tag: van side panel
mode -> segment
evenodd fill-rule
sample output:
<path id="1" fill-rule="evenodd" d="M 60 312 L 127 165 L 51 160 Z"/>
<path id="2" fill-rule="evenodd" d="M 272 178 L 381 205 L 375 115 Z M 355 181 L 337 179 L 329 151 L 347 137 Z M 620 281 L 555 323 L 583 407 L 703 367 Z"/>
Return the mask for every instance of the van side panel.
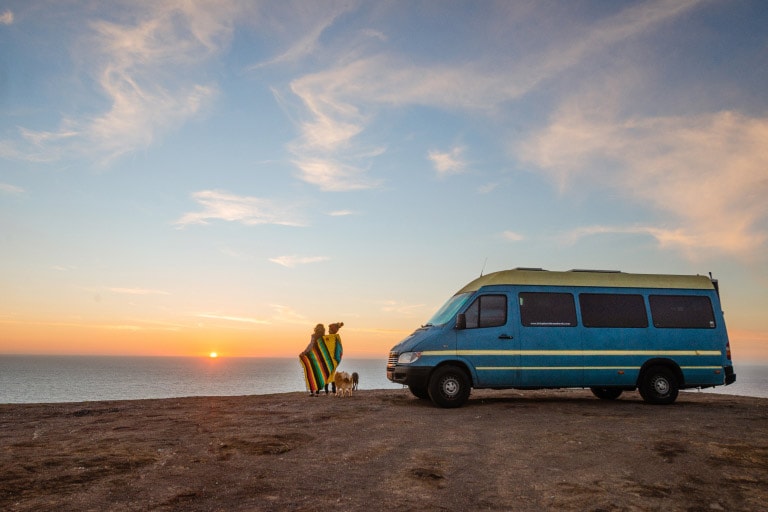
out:
<path id="1" fill-rule="evenodd" d="M 648 315 L 644 291 L 636 289 L 584 288 L 576 291 L 580 327 L 582 334 L 584 353 L 584 385 L 598 387 L 634 387 L 637 382 L 642 365 L 649 359 L 662 356 L 655 351 L 663 347 L 649 331 L 650 319 Z M 596 297 L 624 297 L 635 300 L 643 315 L 642 323 L 636 323 L 630 327 L 624 326 L 620 327 L 590 326 L 590 320 L 584 318 L 584 305 L 581 298 Z"/>
<path id="2" fill-rule="evenodd" d="M 724 351 L 727 338 L 718 300 L 714 291 L 696 290 L 676 290 L 670 291 L 582 287 L 577 289 L 556 287 L 526 287 L 517 289 L 518 301 L 527 292 L 573 292 L 577 305 L 578 327 L 544 326 L 520 326 L 520 387 L 635 387 L 643 365 L 650 361 L 667 362 L 679 368 L 683 376 L 682 387 L 694 387 L 720 385 L 724 383 L 723 367 L 725 363 Z M 647 296 L 660 293 L 705 296 L 711 299 L 715 321 L 715 328 L 659 328 L 653 325 Z M 583 307 L 589 298 L 633 298 L 644 311 L 644 323 L 637 323 L 632 327 L 594 326 L 583 316 Z"/>
<path id="3" fill-rule="evenodd" d="M 546 311 L 540 313 L 534 318 L 523 318 L 525 309 L 534 298 L 543 301 L 538 307 L 553 307 L 546 301 L 548 296 L 565 299 L 575 306 L 572 288 L 558 287 L 517 287 L 513 292 L 515 308 L 521 321 L 519 328 L 520 336 L 520 387 L 534 388 L 539 387 L 578 387 L 584 385 L 583 367 L 584 363 L 582 339 L 576 316 L 566 321 L 553 317 L 540 318 L 542 314 L 547 315 Z"/>
<path id="4" fill-rule="evenodd" d="M 475 387 L 512 387 L 527 388 L 550 387 L 617 387 L 632 388 L 636 386 L 643 366 L 650 361 L 666 362 L 679 368 L 683 377 L 682 387 L 714 386 L 724 384 L 725 345 L 727 338 L 718 300 L 714 291 L 698 290 L 621 289 L 589 287 L 511 286 L 490 286 L 480 291 L 477 295 L 505 293 L 508 298 L 508 322 L 505 326 L 457 330 L 457 354 L 471 370 Z M 706 296 L 711 300 L 715 322 L 714 328 L 661 328 L 654 326 L 648 299 L 649 295 L 666 294 Z M 594 326 L 583 316 L 582 302 L 597 298 L 623 299 L 640 304 L 644 321 L 632 327 Z M 571 294 L 576 310 L 576 321 L 569 325 L 559 322 L 543 322 L 526 325 L 522 318 L 523 303 L 533 294 Z"/>
<path id="5" fill-rule="evenodd" d="M 513 298 L 509 292 L 509 287 L 488 287 L 474 297 L 463 310 L 464 314 L 471 309 L 478 298 L 485 296 L 505 296 L 507 301 L 507 315 L 506 322 L 502 325 L 469 328 L 456 331 L 456 353 L 460 360 L 466 364 L 472 374 L 474 387 L 513 387 L 519 385 L 519 343 L 517 333 L 517 326 L 519 322 Z"/>

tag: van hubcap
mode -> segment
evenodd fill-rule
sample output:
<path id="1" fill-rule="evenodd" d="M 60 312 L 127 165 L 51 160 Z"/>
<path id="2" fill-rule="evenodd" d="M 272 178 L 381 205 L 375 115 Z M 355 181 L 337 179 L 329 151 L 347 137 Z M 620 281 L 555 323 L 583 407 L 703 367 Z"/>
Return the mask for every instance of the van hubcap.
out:
<path id="1" fill-rule="evenodd" d="M 661 377 L 654 378 L 653 387 L 654 391 L 659 395 L 665 395 L 669 393 L 670 387 L 669 382 L 665 379 Z"/>
<path id="2" fill-rule="evenodd" d="M 443 386 L 442 386 L 444 394 L 449 397 L 452 397 L 457 395 L 460 389 L 460 386 L 457 380 L 453 378 L 448 378 L 443 381 Z"/>

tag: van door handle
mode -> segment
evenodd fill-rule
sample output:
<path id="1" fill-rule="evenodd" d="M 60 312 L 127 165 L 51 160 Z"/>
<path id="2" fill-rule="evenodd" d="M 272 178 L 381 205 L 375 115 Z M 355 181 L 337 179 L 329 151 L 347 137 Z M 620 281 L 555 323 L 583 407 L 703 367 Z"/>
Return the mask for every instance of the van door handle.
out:
<path id="1" fill-rule="evenodd" d="M 505 334 L 501 334 L 500 336 L 499 334 L 499 339 L 513 339 L 513 336 L 512 336 Z"/>

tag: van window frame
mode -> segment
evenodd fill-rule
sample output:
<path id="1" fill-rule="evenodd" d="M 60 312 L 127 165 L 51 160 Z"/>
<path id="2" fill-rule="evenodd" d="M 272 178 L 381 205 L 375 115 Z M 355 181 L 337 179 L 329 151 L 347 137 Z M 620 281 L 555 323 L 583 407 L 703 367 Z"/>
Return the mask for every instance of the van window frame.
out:
<path id="1" fill-rule="evenodd" d="M 518 294 L 518 305 L 521 325 L 525 327 L 539 328 L 544 327 L 578 327 L 578 321 L 575 300 L 573 293 L 565 292 L 524 291 Z M 569 301 L 557 304 L 558 308 L 554 312 L 555 314 L 548 320 L 542 317 L 536 318 L 530 318 L 533 316 L 541 315 L 542 311 L 536 311 L 536 313 L 528 313 L 525 302 L 531 302 L 543 296 L 548 296 L 552 299 L 564 298 L 567 297 Z M 553 312 L 550 308 L 550 313 Z"/>
<path id="2" fill-rule="evenodd" d="M 648 296 L 651 316 L 654 327 L 662 329 L 714 329 L 718 326 L 710 296 L 702 295 L 670 294 L 655 293 Z M 685 307 L 681 299 L 688 299 L 688 314 L 669 319 L 669 315 L 666 311 L 662 311 L 660 308 L 667 305 L 660 304 L 660 301 L 671 301 L 676 299 L 681 301 L 677 307 Z M 705 306 L 704 301 L 707 306 L 705 313 L 707 313 L 706 318 L 700 314 L 703 311 L 697 311 L 695 306 Z M 702 323 L 685 322 L 684 319 L 703 319 Z M 693 305 L 692 302 L 698 302 L 698 305 Z M 690 313 L 695 313 L 699 316 L 697 316 Z"/>
<path id="3" fill-rule="evenodd" d="M 486 293 L 476 297 L 464 312 L 466 323 L 465 329 L 474 329 L 496 327 L 501 327 L 507 325 L 508 319 L 508 296 L 504 293 Z M 492 298 L 503 298 L 503 320 L 501 323 L 483 324 L 483 310 L 484 312 L 483 301 Z M 470 312 L 477 305 L 477 318 L 475 320 Z M 499 309 L 493 309 L 493 311 L 497 311 Z M 472 323 L 476 321 L 476 324 Z"/>
<path id="4" fill-rule="evenodd" d="M 647 329 L 649 325 L 649 317 L 643 293 L 588 292 L 579 293 L 579 308 L 581 315 L 582 325 L 587 328 Z M 625 309 L 624 311 L 615 310 L 605 312 L 605 306 L 612 307 L 611 302 L 606 302 L 610 298 L 628 303 L 633 300 L 634 310 Z M 604 302 L 600 304 L 602 311 L 595 309 L 596 304 L 592 303 L 592 298 L 598 298 Z M 643 306 L 638 309 L 638 305 Z"/>

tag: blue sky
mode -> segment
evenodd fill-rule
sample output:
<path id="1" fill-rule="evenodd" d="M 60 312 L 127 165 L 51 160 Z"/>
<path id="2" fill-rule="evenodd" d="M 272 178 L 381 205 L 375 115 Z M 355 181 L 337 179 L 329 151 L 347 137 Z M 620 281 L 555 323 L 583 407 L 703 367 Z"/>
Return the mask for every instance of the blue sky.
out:
<path id="1" fill-rule="evenodd" d="M 554 270 L 596 268 L 648 273 L 712 273 L 720 280 L 735 356 L 768 359 L 768 93 L 768 4 L 762 1 L 376 2 L 155 1 L 151 2 L 0 1 L 0 332 L 0 352 L 197 354 L 213 349 L 225 355 L 292 355 L 303 349 L 313 324 L 343 320 L 348 354 L 378 356 L 427 318 L 451 294 L 480 273 L 526 265 Z"/>

